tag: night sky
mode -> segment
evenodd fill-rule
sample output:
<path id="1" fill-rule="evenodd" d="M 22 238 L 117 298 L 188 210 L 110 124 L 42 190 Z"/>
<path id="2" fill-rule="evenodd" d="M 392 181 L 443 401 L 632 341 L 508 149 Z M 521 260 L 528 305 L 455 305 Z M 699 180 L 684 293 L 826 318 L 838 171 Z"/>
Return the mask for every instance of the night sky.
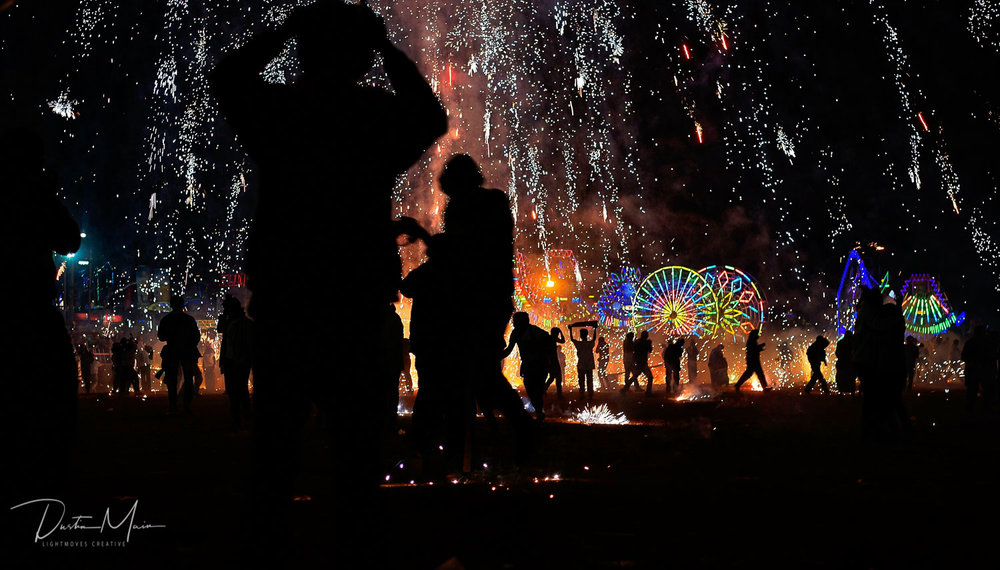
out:
<path id="1" fill-rule="evenodd" d="M 897 288 L 910 273 L 934 273 L 956 309 L 990 321 L 997 317 L 996 151 L 1000 146 L 1000 118 L 997 114 L 1000 24 L 990 19 L 989 2 L 840 2 L 587 2 L 611 6 L 624 49 L 617 72 L 601 79 L 629 82 L 629 91 L 607 96 L 608 114 L 615 116 L 610 157 L 634 156 L 637 181 L 622 179 L 615 212 L 636 235 L 623 236 L 622 260 L 603 260 L 576 243 L 582 262 L 597 268 L 590 277 L 626 262 L 651 270 L 661 265 L 733 264 L 755 275 L 782 309 L 822 319 L 836 290 L 847 252 L 857 244 L 879 243 L 887 250 L 866 258 L 882 272 L 891 271 Z M 81 57 L 80 8 L 112 4 L 86 1 L 22 2 L 0 16 L 0 79 L 4 83 L 4 115 L 30 120 L 46 134 L 50 165 L 61 183 L 65 199 L 91 240 L 94 253 L 124 267 L 155 263 L 156 247 L 164 248 L 164 227 L 203 243 L 194 248 L 204 252 L 220 239 L 229 257 L 198 258 L 195 273 L 238 271 L 243 227 L 254 209 L 254 174 L 221 118 L 207 122 L 213 135 L 196 140 L 200 186 L 207 189 L 199 206 L 174 217 L 165 213 L 183 194 L 183 176 L 149 171 L 150 125 L 177 130 L 176 122 L 155 117 L 152 107 L 179 118 L 191 97 L 172 105 L 156 103 L 154 84 L 165 47 L 164 16 L 170 2 L 144 2 L 142 8 L 120 7 L 96 26 L 88 55 Z M 603 194 L 592 184 L 581 184 L 576 225 L 600 232 L 595 217 Z M 206 44 L 208 67 L 230 47 L 220 9 L 214 8 L 215 33 Z M 690 14 L 703 5 L 728 26 L 725 48 Z M 556 30 L 556 9 L 573 3 L 545 2 L 527 22 L 541 30 Z M 71 121 L 52 112 L 48 104 L 68 88 L 78 117 Z M 246 174 L 247 188 L 234 203 L 226 190 L 232 186 L 234 163 Z M 242 33 L 254 25 L 250 9 L 233 12 L 232 33 Z M 157 191 L 162 202 L 153 221 L 162 229 L 151 230 L 146 216 L 149 191 Z M 503 157 L 483 161 L 488 180 L 505 179 Z M 391 29 L 407 29 L 404 6 L 385 11 Z M 909 177 L 914 132 L 918 138 L 919 190 Z M 186 16 L 191 23 L 210 16 L 200 7 L 218 3 L 191 1 Z M 958 181 L 958 214 L 948 194 L 949 178 Z M 555 230 L 554 246 L 573 247 L 573 240 Z M 572 22 L 567 33 L 544 41 L 574 42 Z M 433 74 L 412 48 L 402 45 L 429 75 Z M 532 231 L 524 230 L 518 244 L 530 248 Z M 176 53 L 195 58 L 195 48 L 185 44 Z M 788 136 L 790 148 L 778 144 L 777 128 Z M 178 83 L 178 90 L 192 94 L 198 85 Z M 886 21 L 898 35 L 887 43 Z M 541 83 L 565 84 L 564 80 L 542 77 Z"/>

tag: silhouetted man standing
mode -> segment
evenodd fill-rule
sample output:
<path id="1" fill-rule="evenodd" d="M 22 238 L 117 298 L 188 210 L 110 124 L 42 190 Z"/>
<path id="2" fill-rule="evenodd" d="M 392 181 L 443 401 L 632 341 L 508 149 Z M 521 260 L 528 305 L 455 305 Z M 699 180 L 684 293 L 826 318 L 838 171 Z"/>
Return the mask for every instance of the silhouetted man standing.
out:
<path id="1" fill-rule="evenodd" d="M 219 364 L 225 380 L 225 390 L 231 405 L 231 414 L 234 427 L 240 428 L 249 417 L 250 405 L 248 384 L 253 362 L 253 323 L 245 314 L 240 302 L 234 297 L 228 297 L 224 303 L 224 312 L 227 316 L 224 323 L 226 327 L 222 337 Z"/>
<path id="2" fill-rule="evenodd" d="M 380 476 L 380 441 L 384 412 L 384 386 L 399 379 L 374 377 L 390 371 L 371 364 L 399 358 L 399 341 L 389 338 L 399 330 L 392 303 L 397 299 L 401 268 L 392 220 L 391 195 L 395 182 L 447 128 L 446 112 L 415 65 L 387 39 L 384 23 L 366 6 L 325 0 L 294 10 L 278 30 L 264 30 L 213 69 L 211 78 L 225 115 L 260 170 L 258 205 L 248 245 L 247 264 L 248 287 L 254 293 L 247 311 L 255 321 L 255 433 L 258 455 L 257 494 L 276 509 L 291 493 L 291 483 L 300 463 L 303 426 L 312 400 L 326 416 L 335 455 L 333 486 L 341 490 L 335 510 L 359 534 L 363 516 L 380 517 L 369 505 Z M 317 303 L 309 308 L 310 316 L 288 327 L 289 302 L 300 298 L 307 283 L 339 284 L 348 272 L 364 271 L 367 286 L 351 289 L 349 303 Z M 292 85 L 271 85 L 260 73 L 294 37 L 302 75 Z M 371 67 L 378 54 L 393 91 L 360 85 L 360 80 Z M 288 356 L 294 354 L 328 354 L 337 364 L 337 377 L 330 378 L 326 361 Z M 350 322 L 351 334 L 342 336 L 331 350 L 328 326 Z M 350 537 L 338 543 L 344 556 L 353 552 Z M 280 517 L 260 515 L 281 532 Z M 336 394 L 348 384 L 352 395 L 348 400 Z"/>
<path id="3" fill-rule="evenodd" d="M 664 363 L 666 368 L 665 375 L 665 381 L 667 392 L 670 393 L 674 386 L 679 387 L 680 381 L 680 376 L 681 358 L 684 351 L 684 339 L 677 339 L 666 347 L 663 353 Z"/>
<path id="4" fill-rule="evenodd" d="M 184 311 L 185 300 L 181 296 L 175 295 L 170 297 L 170 305 L 173 310 L 161 319 L 157 333 L 158 339 L 167 343 L 161 352 L 164 372 L 164 381 L 167 386 L 170 413 L 177 412 L 177 391 L 178 373 L 182 372 L 184 377 L 182 391 L 185 412 L 189 411 L 194 391 L 194 379 L 198 356 L 197 346 L 200 340 L 200 332 L 196 320 Z"/>
<path id="5" fill-rule="evenodd" d="M 724 345 L 718 344 L 710 353 L 708 363 L 711 381 L 711 385 L 716 388 L 727 386 L 729 382 L 728 369 L 728 362 L 724 354 Z"/>
<path id="6" fill-rule="evenodd" d="M 592 399 L 594 392 L 593 386 L 594 352 L 595 341 L 590 336 L 590 332 L 587 327 L 593 327 L 594 331 L 593 335 L 596 336 L 597 321 L 590 321 L 582 323 L 576 323 L 569 325 L 570 339 L 573 343 L 577 353 L 578 362 L 577 363 L 578 381 L 581 398 L 585 394 Z M 573 332 L 574 328 L 580 328 L 579 339 L 574 338 Z"/>

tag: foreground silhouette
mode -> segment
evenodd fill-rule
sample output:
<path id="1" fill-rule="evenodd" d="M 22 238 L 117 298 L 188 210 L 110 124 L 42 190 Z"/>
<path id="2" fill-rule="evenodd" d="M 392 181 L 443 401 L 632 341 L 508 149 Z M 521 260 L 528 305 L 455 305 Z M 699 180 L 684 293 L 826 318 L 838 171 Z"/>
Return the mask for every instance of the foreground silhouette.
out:
<path id="1" fill-rule="evenodd" d="M 4 186 L 3 231 L 2 238 L 5 264 L 17 272 L 5 276 L 6 285 L 14 287 L 5 310 L 8 326 L 4 327 L 3 348 L 10 358 L 5 359 L 5 390 L 2 400 L 5 498 L 34 498 L 39 493 L 58 493 L 67 473 L 74 434 L 78 380 L 74 350 L 62 315 L 52 304 L 58 292 L 52 252 L 65 255 L 76 251 L 80 245 L 80 229 L 56 196 L 57 184 L 43 170 L 44 149 L 42 141 L 35 132 L 27 129 L 11 129 L 0 133 L 0 174 Z"/>
<path id="2" fill-rule="evenodd" d="M 334 457 L 335 512 L 352 530 L 334 545 L 342 555 L 350 555 L 351 539 L 382 514 L 370 504 L 380 476 L 380 438 L 384 415 L 384 386 L 397 383 L 400 367 L 380 365 L 400 358 L 402 336 L 392 304 L 398 297 L 401 268 L 391 216 L 391 192 L 397 176 L 406 171 L 447 128 L 445 111 L 415 65 L 388 41 L 384 23 L 366 7 L 327 0 L 294 10 L 278 30 L 265 30 L 217 65 L 210 77 L 225 116 L 260 169 L 258 204 L 248 245 L 247 264 L 248 288 L 254 293 L 247 310 L 255 322 L 254 385 L 254 431 L 257 453 L 256 496 L 267 508 L 257 516 L 278 536 L 286 531 L 288 499 L 301 459 L 302 431 L 313 402 L 325 418 Z M 292 85 L 267 84 L 260 73 L 294 37 L 302 75 Z M 346 303 L 316 302 L 304 320 L 288 313 L 289 304 L 311 283 L 322 283 L 351 298 Z M 393 91 L 359 85 L 378 54 Z M 346 285 L 358 271 L 364 274 L 364 286 L 347 289 Z M 329 344 L 330 326 L 350 330 Z M 325 354 L 329 359 L 293 358 L 293 354 Z"/>

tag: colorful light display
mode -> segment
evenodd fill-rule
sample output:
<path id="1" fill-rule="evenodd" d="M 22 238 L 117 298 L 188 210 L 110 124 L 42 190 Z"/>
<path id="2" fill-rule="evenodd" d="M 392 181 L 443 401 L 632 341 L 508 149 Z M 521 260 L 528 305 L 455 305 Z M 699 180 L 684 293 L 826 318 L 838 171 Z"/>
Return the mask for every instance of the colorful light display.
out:
<path id="1" fill-rule="evenodd" d="M 857 305 L 864 287 L 872 289 L 877 288 L 879 283 L 868 271 L 857 249 L 854 249 L 849 253 L 836 298 L 836 326 L 838 336 L 842 336 L 848 331 L 853 331 L 857 315 Z"/>
<path id="2" fill-rule="evenodd" d="M 949 305 L 947 298 L 941 291 L 938 282 L 933 276 L 925 274 L 913 274 L 904 284 L 902 290 L 903 296 L 902 309 L 908 333 L 922 337 L 938 335 L 945 332 L 954 325 L 961 324 L 964 320 L 964 313 L 956 314 Z"/>
<path id="3" fill-rule="evenodd" d="M 750 331 L 760 328 L 764 320 L 764 300 L 753 279 L 741 270 L 731 266 L 718 266 L 712 265 L 697 272 L 713 287 L 717 302 L 717 332 L 738 339 L 745 339 Z"/>
<path id="4" fill-rule="evenodd" d="M 718 303 L 712 287 L 698 272 L 682 266 L 670 266 L 659 269 L 648 276 L 641 284 L 636 294 L 632 322 L 635 328 L 673 336 L 682 335 L 692 335 L 703 337 L 715 335 L 718 324 Z"/>
<path id="5" fill-rule="evenodd" d="M 643 280 L 641 271 L 634 268 L 624 267 L 617 273 L 611 273 L 604 283 L 597 305 L 600 323 L 604 326 L 619 328 L 626 328 L 631 326 L 634 300 L 636 294 Z"/>

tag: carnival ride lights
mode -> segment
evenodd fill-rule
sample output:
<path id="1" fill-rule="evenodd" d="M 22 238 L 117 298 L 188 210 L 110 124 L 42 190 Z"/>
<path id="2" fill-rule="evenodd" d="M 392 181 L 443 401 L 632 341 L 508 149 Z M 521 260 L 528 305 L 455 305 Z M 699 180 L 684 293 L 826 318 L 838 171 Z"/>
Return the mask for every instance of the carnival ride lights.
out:
<path id="1" fill-rule="evenodd" d="M 854 249 L 849 254 L 838 290 L 836 301 L 836 324 L 838 336 L 842 336 L 848 331 L 853 331 L 856 318 L 856 308 L 863 288 L 873 289 L 880 285 L 867 270 L 858 250 Z"/>
<path id="2" fill-rule="evenodd" d="M 641 272 L 637 269 L 627 267 L 623 267 L 619 273 L 611 273 L 602 287 L 601 293 L 597 303 L 597 308 L 601 326 L 620 328 L 626 328 L 631 326 L 634 300 L 637 291 L 643 281 Z"/>
<path id="3" fill-rule="evenodd" d="M 654 332 L 670 335 L 692 335 L 703 337 L 714 335 L 717 329 L 718 306 L 716 296 L 711 285 L 697 272 L 689 268 L 678 266 L 670 266 L 659 269 L 651 274 L 642 282 L 635 296 L 632 324 L 637 329 L 648 329 Z"/>
<path id="4" fill-rule="evenodd" d="M 960 324 L 964 321 L 965 313 L 956 314 L 949 305 L 948 299 L 940 290 L 939 284 L 933 276 L 926 274 L 913 274 L 904 284 L 902 288 L 903 299 L 901 305 L 908 333 L 923 337 L 938 335 L 948 330 L 951 326 Z"/>
<path id="5" fill-rule="evenodd" d="M 764 300 L 752 278 L 741 270 L 731 266 L 720 266 L 712 265 L 697 272 L 709 283 L 715 293 L 717 304 L 716 313 L 718 332 L 734 339 L 745 338 L 752 330 L 760 328 L 764 320 Z"/>

